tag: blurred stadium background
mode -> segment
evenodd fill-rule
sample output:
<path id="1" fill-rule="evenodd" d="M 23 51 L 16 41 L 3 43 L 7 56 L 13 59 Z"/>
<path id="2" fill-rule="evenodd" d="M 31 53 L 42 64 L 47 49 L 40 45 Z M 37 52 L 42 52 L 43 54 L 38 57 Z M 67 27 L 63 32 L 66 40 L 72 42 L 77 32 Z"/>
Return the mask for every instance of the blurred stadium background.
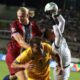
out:
<path id="1" fill-rule="evenodd" d="M 0 61 L 1 59 L 0 64 L 0 68 L 3 68 L 4 70 L 2 72 L 4 71 L 6 75 L 7 73 L 8 75 L 8 71 L 6 66 L 5 62 L 6 51 L 7 47 L 6 47 L 8 42 L 10 38 L 9 24 L 12 20 L 16 19 L 16 13 L 17 9 L 21 6 L 25 6 L 29 8 L 30 8 L 31 18 L 32 19 L 34 19 L 40 27 L 41 28 L 46 27 L 50 25 L 47 20 L 44 20 L 44 7 L 47 2 L 51 2 L 52 1 L 58 4 L 58 5 L 60 9 L 62 14 L 66 20 L 66 23 L 65 30 L 64 34 L 63 34 L 67 41 L 70 49 L 71 49 L 72 61 L 71 67 L 71 71 L 79 71 L 80 73 L 80 3 L 79 5 L 80 1 L 80 0 L 0 0 Z M 0 76 L 2 76 L 1 72 L 0 70 Z M 79 79 L 75 79 L 78 80 L 80 79 L 80 78 L 79 76 Z M 3 59 L 4 61 L 4 62 L 2 61 Z M 6 69 L 4 69 L 5 67 L 6 67 Z M 5 77 L 4 73 L 3 74 Z M 47 21 L 47 25 L 46 23 Z M 0 80 L 2 80 L 1 78 Z"/>

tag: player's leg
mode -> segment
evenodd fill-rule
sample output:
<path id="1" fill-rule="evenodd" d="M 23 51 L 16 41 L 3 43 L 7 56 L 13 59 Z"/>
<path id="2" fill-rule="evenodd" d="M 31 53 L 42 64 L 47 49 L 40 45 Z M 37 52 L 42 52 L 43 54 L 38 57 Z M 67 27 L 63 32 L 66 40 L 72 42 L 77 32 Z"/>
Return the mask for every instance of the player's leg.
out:
<path id="1" fill-rule="evenodd" d="M 53 70 L 54 76 L 54 80 L 57 80 L 58 76 L 57 77 L 56 66 Z"/>
<path id="2" fill-rule="evenodd" d="M 63 78 L 63 80 L 68 80 L 70 75 L 70 66 L 68 66 L 68 67 L 64 69 Z"/>
<path id="3" fill-rule="evenodd" d="M 11 80 L 17 80 L 17 76 L 15 75 L 10 75 L 9 78 Z"/>
<path id="4" fill-rule="evenodd" d="M 15 73 L 15 74 L 19 80 L 27 80 L 27 76 L 25 74 L 24 70 L 20 71 L 19 71 Z"/>
<path id="5" fill-rule="evenodd" d="M 63 80 L 62 76 L 63 76 L 61 69 L 60 71 L 56 66 L 54 69 L 54 80 Z"/>
<path id="6" fill-rule="evenodd" d="M 9 77 L 10 80 L 16 80 L 17 78 L 15 75 L 15 69 L 11 68 L 11 65 L 14 59 L 13 58 L 10 54 L 7 54 L 6 57 L 6 63 L 10 74 Z"/>

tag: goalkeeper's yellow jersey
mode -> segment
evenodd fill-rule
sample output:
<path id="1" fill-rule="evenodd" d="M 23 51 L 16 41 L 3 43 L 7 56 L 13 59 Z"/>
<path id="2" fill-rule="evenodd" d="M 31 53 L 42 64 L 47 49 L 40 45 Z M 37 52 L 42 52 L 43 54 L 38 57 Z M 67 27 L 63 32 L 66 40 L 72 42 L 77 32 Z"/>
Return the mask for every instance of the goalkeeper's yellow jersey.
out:
<path id="1" fill-rule="evenodd" d="M 49 67 L 50 61 L 50 57 L 52 53 L 52 49 L 50 45 L 47 43 L 42 43 L 43 48 L 44 52 L 44 56 L 43 57 L 40 53 L 36 52 L 38 53 L 32 53 L 32 49 L 30 48 L 29 48 L 22 52 L 20 56 L 18 57 L 17 57 L 16 61 L 20 63 L 30 62 L 28 61 L 32 60 L 31 64 L 33 64 L 37 67 L 33 67 L 33 69 L 27 69 L 26 71 L 28 76 L 28 80 L 50 80 L 50 65 Z"/>

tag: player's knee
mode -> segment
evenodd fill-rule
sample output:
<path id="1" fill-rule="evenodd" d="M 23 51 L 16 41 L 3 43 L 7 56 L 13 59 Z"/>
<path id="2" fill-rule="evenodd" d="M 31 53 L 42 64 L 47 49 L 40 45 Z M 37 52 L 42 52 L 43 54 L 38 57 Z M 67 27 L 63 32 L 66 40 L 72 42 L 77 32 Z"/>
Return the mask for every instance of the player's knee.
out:
<path id="1" fill-rule="evenodd" d="M 9 77 L 9 75 L 7 75 L 2 79 L 5 80 L 10 80 Z"/>
<path id="2" fill-rule="evenodd" d="M 11 76 L 10 75 L 9 80 L 17 80 L 17 78 L 14 74 L 13 76 Z"/>
<path id="3" fill-rule="evenodd" d="M 6 75 L 3 79 L 4 80 L 17 80 L 17 77 L 15 76 Z"/>

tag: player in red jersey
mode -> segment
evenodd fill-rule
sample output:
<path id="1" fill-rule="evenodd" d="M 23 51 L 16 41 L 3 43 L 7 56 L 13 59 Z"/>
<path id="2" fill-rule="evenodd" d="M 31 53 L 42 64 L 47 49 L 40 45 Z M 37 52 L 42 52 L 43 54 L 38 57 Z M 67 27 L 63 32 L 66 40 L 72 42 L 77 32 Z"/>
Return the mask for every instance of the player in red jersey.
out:
<path id="1" fill-rule="evenodd" d="M 30 18 L 29 11 L 30 10 L 24 7 L 20 7 L 17 12 L 17 17 L 18 19 L 14 21 L 10 24 L 11 38 L 8 45 L 7 50 L 6 61 L 10 74 L 10 79 L 13 79 L 14 80 L 15 74 L 17 71 L 22 70 L 24 69 L 15 69 L 11 68 L 11 65 L 14 60 L 20 53 L 23 47 L 24 49 L 28 47 L 29 47 L 28 40 L 32 38 L 33 37 L 37 36 L 41 36 L 42 33 L 41 32 L 38 27 L 34 21 L 32 23 L 29 18 Z"/>

